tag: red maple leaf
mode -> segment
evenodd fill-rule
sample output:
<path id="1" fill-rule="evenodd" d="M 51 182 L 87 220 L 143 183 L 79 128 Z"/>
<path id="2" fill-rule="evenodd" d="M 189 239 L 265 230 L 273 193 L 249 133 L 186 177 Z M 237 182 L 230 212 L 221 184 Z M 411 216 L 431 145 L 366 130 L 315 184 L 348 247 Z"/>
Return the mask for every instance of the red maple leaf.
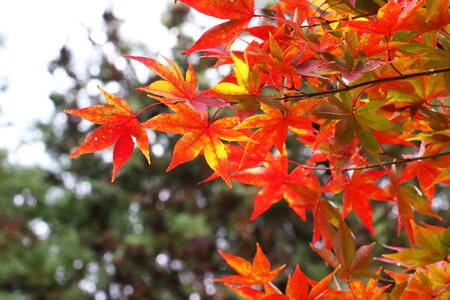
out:
<path id="1" fill-rule="evenodd" d="M 229 21 L 219 24 L 205 32 L 190 49 L 186 50 L 183 54 L 189 54 L 199 50 L 217 47 L 225 44 L 230 45 L 241 33 L 246 27 L 254 15 L 254 0 L 179 0 L 182 2 L 204 14 L 221 19 L 228 19 Z"/>
<path id="2" fill-rule="evenodd" d="M 445 180 L 440 180 L 440 177 L 448 167 L 449 163 L 448 158 L 444 157 L 438 157 L 433 159 L 421 160 L 412 161 L 408 163 L 402 171 L 400 177 L 400 183 L 403 183 L 407 181 L 412 179 L 417 178 L 420 188 L 423 193 L 427 198 L 430 205 L 431 205 L 433 200 L 435 189 L 435 185 L 439 182 L 445 182 Z M 427 148 L 422 154 L 427 155 L 436 154 L 430 151 L 429 152 Z"/>
<path id="3" fill-rule="evenodd" d="M 335 193 L 338 192 L 343 191 L 343 207 L 342 214 L 344 219 L 353 209 L 370 232 L 373 236 L 375 234 L 373 226 L 372 209 L 370 205 L 369 199 L 378 200 L 391 200 L 390 195 L 384 190 L 374 183 L 382 177 L 387 174 L 386 171 L 375 170 L 371 170 L 364 172 L 357 170 L 352 173 L 351 179 L 340 173 L 334 177 L 325 188 L 327 191 Z"/>
<path id="4" fill-rule="evenodd" d="M 405 230 L 411 245 L 415 244 L 412 224 L 415 223 L 413 209 L 418 212 L 435 218 L 441 220 L 440 216 L 433 212 L 430 205 L 427 200 L 422 198 L 414 186 L 410 185 L 400 186 L 400 180 L 395 171 L 395 166 L 392 166 L 392 170 L 388 173 L 392 184 L 389 187 L 389 191 L 392 197 L 396 200 L 398 209 L 398 233 L 403 226 Z"/>
<path id="5" fill-rule="evenodd" d="M 306 111 L 309 106 L 304 103 L 297 102 L 297 103 L 288 108 L 283 112 L 278 109 L 273 108 L 265 104 L 261 104 L 261 110 L 265 113 L 251 116 L 235 127 L 237 129 L 259 128 L 250 137 L 254 143 L 247 143 L 241 164 L 245 165 L 248 158 L 253 157 L 255 153 L 259 153 L 263 155 L 259 158 L 263 160 L 266 153 L 270 151 L 274 145 L 278 151 L 282 152 L 288 133 L 289 129 L 296 131 L 313 132 L 315 131 L 309 118 L 300 115 Z"/>
<path id="6" fill-rule="evenodd" d="M 433 199 L 435 187 L 434 182 L 435 178 L 437 178 L 441 172 L 430 160 L 426 160 L 422 161 L 416 161 L 408 163 L 405 168 L 402 172 L 400 179 L 401 183 L 417 177 L 420 187 L 422 191 L 426 196 L 429 202 L 431 203 Z"/>
<path id="7" fill-rule="evenodd" d="M 251 185 L 263 187 L 255 197 L 254 208 L 251 218 L 252 221 L 269 209 L 272 205 L 284 198 L 292 209 L 301 217 L 305 220 L 305 209 L 313 209 L 320 197 L 321 193 L 321 189 L 320 184 L 314 174 L 305 169 L 300 166 L 288 173 L 288 163 L 285 149 L 281 154 L 275 157 L 271 155 L 267 155 L 267 160 L 263 163 L 264 167 L 259 167 L 251 168 L 239 171 L 232 175 L 232 179 Z"/>
<path id="8" fill-rule="evenodd" d="M 391 35 L 395 32 L 403 28 L 408 21 L 410 16 L 422 5 L 425 0 L 420 0 L 416 2 L 412 0 L 407 6 L 403 8 L 400 4 L 392 0 L 391 0 L 386 4 L 380 8 L 377 14 L 377 21 L 360 21 L 354 20 L 346 22 L 347 26 L 350 26 L 351 28 L 359 31 L 372 33 L 376 34 Z"/>
<path id="9" fill-rule="evenodd" d="M 422 8 L 416 11 L 407 18 L 401 28 L 401 29 L 419 32 L 423 33 L 431 31 L 437 31 L 444 27 L 450 23 L 450 19 L 449 0 L 434 0 L 432 1 L 427 1 L 426 9 Z"/>
<path id="10" fill-rule="evenodd" d="M 66 113 L 76 115 L 94 123 L 102 125 L 102 126 L 93 131 L 80 146 L 80 147 L 70 154 L 69 158 L 88 153 L 93 153 L 109 147 L 115 144 L 113 155 L 113 169 L 111 182 L 114 182 L 116 175 L 125 162 L 129 159 L 133 151 L 134 143 L 131 136 L 135 136 L 138 147 L 147 159 L 148 163 L 150 163 L 148 137 L 146 131 L 139 122 L 129 106 L 123 99 L 114 96 L 104 91 L 100 89 L 108 104 L 106 105 L 98 105 L 76 110 L 65 110 Z"/>

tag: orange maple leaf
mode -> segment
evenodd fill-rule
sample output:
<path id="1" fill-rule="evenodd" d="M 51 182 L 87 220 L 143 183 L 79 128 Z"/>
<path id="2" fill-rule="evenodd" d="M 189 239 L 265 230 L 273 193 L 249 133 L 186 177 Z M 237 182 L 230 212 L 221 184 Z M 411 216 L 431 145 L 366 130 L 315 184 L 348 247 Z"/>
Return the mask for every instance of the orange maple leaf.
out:
<path id="1" fill-rule="evenodd" d="M 179 103 L 174 105 L 167 104 L 176 114 L 160 114 L 143 123 L 143 127 L 165 132 L 184 135 L 175 145 L 173 153 L 173 158 L 167 169 L 169 171 L 180 164 L 193 160 L 203 150 L 206 161 L 211 168 L 213 170 L 224 179 L 227 184 L 231 187 L 231 182 L 229 177 L 228 158 L 228 154 L 224 145 L 221 140 L 232 141 L 250 141 L 248 137 L 236 130 L 231 129 L 239 122 L 236 117 L 226 117 L 211 123 L 208 122 L 208 117 L 206 112 L 202 115 L 193 110 L 183 103 Z"/>
<path id="2" fill-rule="evenodd" d="M 252 263 L 249 262 L 240 257 L 229 254 L 219 250 L 219 253 L 230 267 L 234 269 L 239 275 L 232 275 L 217 279 L 214 281 L 243 285 L 243 286 L 260 285 L 265 285 L 275 278 L 278 274 L 285 266 L 281 266 L 275 269 L 271 270 L 271 266 L 269 261 L 258 244 L 256 246 L 256 253 Z"/>
<path id="3" fill-rule="evenodd" d="M 227 106 L 229 104 L 217 100 L 206 94 L 197 92 L 197 86 L 198 80 L 191 63 L 186 73 L 185 79 L 178 65 L 171 60 L 166 58 L 165 59 L 169 65 L 171 70 L 152 58 L 132 56 L 124 56 L 126 57 L 140 62 L 165 80 L 158 80 L 147 86 L 141 87 L 136 90 L 147 93 L 151 95 L 151 97 L 155 97 L 162 102 L 167 103 L 164 99 L 168 99 L 171 103 L 179 101 L 184 102 L 202 114 L 207 111 L 208 106 L 219 107 Z"/>
<path id="4" fill-rule="evenodd" d="M 286 289 L 286 293 L 287 299 L 292 300 L 304 299 L 306 300 L 321 299 L 321 296 L 325 295 L 330 289 L 329 284 L 335 274 L 339 271 L 339 267 L 334 270 L 334 271 L 323 278 L 318 282 L 315 281 L 309 278 L 302 272 L 297 265 L 293 276 L 289 278 Z"/>
<path id="5" fill-rule="evenodd" d="M 148 163 L 150 163 L 148 136 L 145 130 L 139 122 L 129 106 L 123 99 L 112 95 L 99 88 L 108 103 L 107 105 L 98 105 L 76 110 L 65 110 L 64 112 L 77 116 L 102 126 L 93 131 L 79 147 L 68 157 L 73 158 L 79 155 L 96 152 L 109 147 L 115 144 L 113 155 L 113 169 L 111 182 L 114 182 L 116 175 L 125 162 L 129 159 L 133 151 L 134 143 L 131 136 L 135 137 L 138 147 L 147 159 Z"/>
<path id="6" fill-rule="evenodd" d="M 364 299 L 371 300 L 380 299 L 384 291 L 389 288 L 389 284 L 381 287 L 377 287 L 378 281 L 374 279 L 369 280 L 367 284 L 357 279 L 350 279 L 348 282 L 349 291 L 336 290 L 326 293 L 326 299 L 354 300 L 355 299 Z"/>

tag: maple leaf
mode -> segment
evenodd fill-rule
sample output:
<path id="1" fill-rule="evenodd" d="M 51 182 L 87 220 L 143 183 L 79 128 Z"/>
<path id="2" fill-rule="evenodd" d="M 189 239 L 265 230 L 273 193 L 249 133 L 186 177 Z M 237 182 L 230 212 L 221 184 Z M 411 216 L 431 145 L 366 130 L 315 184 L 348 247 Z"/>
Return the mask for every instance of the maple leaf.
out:
<path id="1" fill-rule="evenodd" d="M 230 65 L 234 70 L 219 83 L 206 91 L 197 91 L 197 76 L 191 63 L 184 75 L 176 63 L 166 58 L 166 66 L 151 58 L 129 57 L 144 64 L 162 79 L 138 89 L 172 109 L 174 113 L 160 114 L 141 125 L 124 100 L 108 95 L 108 104 L 68 112 L 101 124 L 71 156 L 94 152 L 115 144 L 113 178 L 134 150 L 133 136 L 149 161 L 146 128 L 182 135 L 175 146 L 169 170 L 202 154 L 214 173 L 207 180 L 222 177 L 231 188 L 231 179 L 259 187 L 250 219 L 254 220 L 282 199 L 304 220 L 309 209 L 314 221 L 313 249 L 335 270 L 319 282 L 309 279 L 298 267 L 288 280 L 285 295 L 271 282 L 283 267 L 271 270 L 270 263 L 258 244 L 253 262 L 220 251 L 221 256 L 239 274 L 217 279 L 244 298 L 255 300 L 342 299 L 448 299 L 450 294 L 450 229 L 430 225 L 418 226 L 415 222 L 415 212 L 442 220 L 431 208 L 435 185 L 450 182 L 450 170 L 446 151 L 450 144 L 449 109 L 447 103 L 450 85 L 448 43 L 450 17 L 449 0 L 282 0 L 255 15 L 254 0 L 179 0 L 201 12 L 227 21 L 210 29 L 184 54 L 206 50 L 205 56 L 216 60 L 216 67 Z M 361 282 L 353 276 L 380 278 L 380 274 L 369 271 L 374 244 L 356 246 L 356 239 L 343 220 L 353 210 L 366 228 L 375 235 L 370 200 L 390 200 L 397 206 L 399 232 L 404 227 L 412 248 L 393 248 L 397 253 L 385 255 L 382 260 L 406 265 L 408 273 L 387 272 L 397 284 L 387 293 L 388 286 L 377 287 L 378 281 Z M 404 155 L 403 160 L 380 160 L 390 155 L 385 145 L 394 144 L 399 153 L 413 153 L 419 143 L 410 141 L 420 141 L 421 147 L 416 157 Z M 242 51 L 228 51 L 244 30 L 254 37 Z M 209 120 L 208 109 L 212 107 L 234 109 L 237 118 L 224 117 L 216 120 L 217 112 Z M 321 199 L 323 192 L 342 193 L 342 212 L 332 200 Z M 348 289 L 332 290 L 328 285 L 336 272 Z M 291 161 L 306 153 L 302 150 L 313 150 L 305 165 Z M 264 20 L 257 27 L 247 28 L 253 17 Z M 305 145 L 290 147 L 290 138 L 296 138 Z M 384 189 L 376 183 L 382 178 L 391 182 Z M 392 164 L 392 170 L 372 170 Z M 401 172 L 394 170 L 400 164 Z M 297 164 L 290 169 L 288 163 Z"/>
<path id="2" fill-rule="evenodd" d="M 151 94 L 151 97 L 158 96 L 160 100 L 169 99 L 171 104 L 178 101 L 184 102 L 201 113 L 202 114 L 207 111 L 208 106 L 219 107 L 227 106 L 228 104 L 211 98 L 208 94 L 197 92 L 197 77 L 191 63 L 186 73 L 186 79 L 184 78 L 178 65 L 169 59 L 165 58 L 171 69 L 171 70 L 152 58 L 131 56 L 124 56 L 126 57 L 140 62 L 165 80 L 159 80 L 154 82 L 147 86 L 138 88 L 139 91 Z"/>
<path id="3" fill-rule="evenodd" d="M 252 142 L 239 142 L 240 145 L 230 144 L 226 144 L 225 147 L 228 154 L 228 169 L 230 174 L 251 167 L 261 164 L 261 157 L 267 157 L 267 151 L 262 147 L 254 149 L 257 151 L 251 154 L 253 155 L 248 156 L 244 165 L 242 162 L 242 158 L 244 154 L 244 150 L 247 144 Z M 214 173 L 206 179 L 201 182 L 207 182 L 215 179 L 221 176 L 216 173 Z M 252 133 L 248 133 L 244 130 L 241 131 L 248 136 Z"/>
<path id="4" fill-rule="evenodd" d="M 237 110 L 238 116 L 242 119 L 256 112 L 259 107 L 259 101 L 264 101 L 264 96 L 260 95 L 260 74 L 257 68 L 249 66 L 248 60 L 244 61 L 237 57 L 231 52 L 231 58 L 235 67 L 235 82 L 221 82 L 211 88 L 209 93 L 225 100 L 230 103 L 237 103 Z M 267 96 L 271 99 L 274 96 Z"/>
<path id="5" fill-rule="evenodd" d="M 291 276 L 293 277 L 289 277 L 286 288 L 286 296 L 290 299 L 307 299 L 307 297 L 309 293 L 309 285 L 314 282 L 307 277 L 300 269 L 297 265 L 294 272 L 295 273 Z"/>
<path id="6" fill-rule="evenodd" d="M 364 172 L 357 170 L 352 173 L 351 179 L 341 173 L 333 178 L 325 188 L 326 191 L 335 193 L 343 191 L 343 206 L 342 215 L 344 219 L 353 209 L 371 234 L 375 235 L 372 216 L 372 209 L 369 202 L 369 198 L 376 200 L 391 200 L 389 194 L 374 183 L 387 173 L 386 171 L 372 170 Z"/>
<path id="7" fill-rule="evenodd" d="M 411 275 L 402 274 L 398 274 L 388 270 L 384 270 L 388 274 L 396 281 L 396 287 L 390 294 L 395 297 L 394 299 L 406 300 L 411 299 L 430 299 L 443 300 L 449 299 L 450 293 L 449 287 L 450 277 L 450 263 L 444 262 L 442 265 L 436 265 L 430 264 L 425 268 L 419 269 Z"/>
<path id="8" fill-rule="evenodd" d="M 314 244 L 318 242 L 322 237 L 322 241 L 324 249 L 330 250 L 332 248 L 333 242 L 330 231 L 331 225 L 338 227 L 339 221 L 341 219 L 339 211 L 336 207 L 332 205 L 329 201 L 324 200 L 317 203 L 313 210 L 314 230 L 312 242 Z"/>
<path id="9" fill-rule="evenodd" d="M 215 281 L 236 284 L 245 286 L 260 285 L 265 285 L 274 279 L 285 266 L 284 265 L 272 270 L 269 261 L 258 244 L 256 244 L 256 253 L 252 263 L 249 262 L 240 257 L 229 254 L 219 250 L 219 253 L 229 266 L 235 270 L 240 275 L 231 275 L 218 279 L 213 280 Z"/>
<path id="10" fill-rule="evenodd" d="M 426 9 L 424 8 L 419 9 L 416 11 L 405 20 L 404 24 L 402 24 L 401 29 L 413 31 L 421 33 L 432 31 L 437 31 L 446 26 L 450 23 L 450 19 L 449 0 L 426 0 Z"/>
<path id="11" fill-rule="evenodd" d="M 244 165 L 248 157 L 257 153 L 257 149 L 265 149 L 258 152 L 264 155 L 259 159 L 263 160 L 267 152 L 269 152 L 274 145 L 280 153 L 282 152 L 288 133 L 289 129 L 300 131 L 314 132 L 315 130 L 312 126 L 311 120 L 305 116 L 301 116 L 308 108 L 307 104 L 298 102 L 291 106 L 288 106 L 284 112 L 261 103 L 261 110 L 265 113 L 251 116 L 236 126 L 235 129 L 261 128 L 253 133 L 250 138 L 256 143 L 247 143 L 242 160 Z"/>
<path id="12" fill-rule="evenodd" d="M 305 170 L 301 167 L 297 167 L 288 174 L 288 164 L 285 150 L 273 159 L 270 154 L 265 162 L 263 163 L 264 167 L 259 167 L 251 168 L 236 172 L 232 175 L 232 179 L 251 185 L 263 187 L 255 197 L 254 209 L 250 220 L 254 220 L 267 210 L 274 204 L 284 198 L 292 209 L 301 217 L 305 220 L 305 209 L 312 209 L 320 198 L 321 192 L 320 184 L 314 174 Z"/>
<path id="13" fill-rule="evenodd" d="M 231 57 L 235 67 L 235 76 L 237 83 L 225 82 L 218 83 L 211 89 L 218 94 L 225 95 L 257 95 L 259 91 L 260 82 L 259 73 L 255 68 L 250 68 L 248 62 L 242 60 L 231 53 Z"/>
<path id="14" fill-rule="evenodd" d="M 395 172 L 395 166 L 393 165 L 389 175 L 391 181 L 391 185 L 388 188 L 390 195 L 397 201 L 398 215 L 398 235 L 403 225 L 411 245 L 414 245 L 414 236 L 412 224 L 415 222 L 413 211 L 413 209 L 418 212 L 435 218 L 441 220 L 440 216 L 433 212 L 430 205 L 427 200 L 423 199 L 419 194 L 414 186 L 410 185 L 400 186 L 400 180 Z"/>
<path id="15" fill-rule="evenodd" d="M 181 102 L 175 105 L 167 104 L 176 114 L 160 114 L 143 123 L 143 127 L 155 130 L 177 134 L 185 134 L 176 144 L 173 151 L 173 158 L 167 169 L 169 171 L 178 165 L 194 159 L 203 151 L 206 161 L 211 168 L 213 170 L 224 179 L 227 184 L 231 187 L 231 182 L 229 176 L 228 159 L 228 155 L 224 145 L 221 140 L 232 141 L 249 141 L 248 137 L 236 130 L 231 129 L 237 124 L 237 118 L 233 117 L 226 117 L 209 124 L 207 113 L 201 115 Z"/>
<path id="16" fill-rule="evenodd" d="M 415 140 L 419 140 L 434 145 L 435 147 L 444 148 L 450 145 L 450 129 L 445 129 L 447 130 L 440 130 L 423 132 L 416 134 L 409 138 L 407 138 L 408 141 Z"/>
<path id="17" fill-rule="evenodd" d="M 285 266 L 278 267 L 277 269 L 271 270 L 270 263 L 257 243 L 257 250 L 252 264 L 245 260 L 237 256 L 231 255 L 219 250 L 220 255 L 224 258 L 228 265 L 236 271 L 239 275 L 233 275 L 214 280 L 218 282 L 224 282 L 226 286 L 233 290 L 245 299 L 254 300 L 295 300 L 302 299 L 309 300 L 318 299 L 330 290 L 329 283 L 339 268 L 326 276 L 318 282 L 310 279 L 297 266 L 292 277 L 289 277 L 286 289 L 286 294 L 284 295 L 271 282 Z M 263 291 L 248 287 L 258 285 L 263 287 Z"/>
<path id="18" fill-rule="evenodd" d="M 373 274 L 367 270 L 369 268 L 371 261 L 371 252 L 376 243 L 362 246 L 356 250 L 355 239 L 351 232 L 342 219 L 340 219 L 338 229 L 337 231 L 329 226 L 328 232 L 329 232 L 333 241 L 333 247 L 334 253 L 326 249 L 318 248 L 311 244 L 312 249 L 325 260 L 327 264 L 331 265 L 334 269 L 340 266 L 339 277 L 342 279 L 346 279 L 353 275 L 373 276 Z"/>
<path id="19" fill-rule="evenodd" d="M 239 286 L 227 283 L 223 284 L 232 290 L 240 296 L 247 300 L 258 300 L 265 299 L 266 295 L 265 293 L 259 290 L 245 286 Z"/>
<path id="20" fill-rule="evenodd" d="M 135 136 L 137 145 L 146 158 L 150 165 L 148 137 L 144 128 L 139 122 L 129 106 L 123 99 L 112 95 L 99 88 L 108 103 L 107 105 L 98 105 L 76 110 L 65 110 L 64 112 L 75 115 L 102 126 L 93 131 L 86 139 L 69 157 L 73 158 L 79 155 L 96 152 L 109 147 L 115 144 L 113 155 L 113 169 L 111 182 L 114 182 L 116 175 L 125 162 L 129 159 L 133 151 L 134 143 L 131 136 Z"/>
<path id="21" fill-rule="evenodd" d="M 325 295 L 327 300 L 337 300 L 341 299 L 345 300 L 364 299 L 371 300 L 380 299 L 384 291 L 390 287 L 387 285 L 382 287 L 378 287 L 377 284 L 378 281 L 374 279 L 369 280 L 367 284 L 357 279 L 349 279 L 348 284 L 349 292 L 341 291 L 337 290 L 329 292 Z"/>
<path id="22" fill-rule="evenodd" d="M 442 227 L 427 228 L 419 226 L 413 222 L 411 222 L 412 231 L 414 236 L 415 246 L 414 248 L 399 249 L 399 253 L 389 254 L 385 254 L 382 256 L 402 264 L 408 266 L 408 270 L 442 261 L 450 260 L 450 228 L 440 228 Z"/>
<path id="23" fill-rule="evenodd" d="M 283 11 L 288 12 L 295 13 L 299 16 L 296 17 L 299 18 L 300 22 L 299 23 L 304 19 L 314 14 L 314 10 L 313 9 L 307 2 L 307 0 L 282 0 L 281 3 L 277 4 Z"/>
<path id="24" fill-rule="evenodd" d="M 188 54 L 205 49 L 220 46 L 224 44 L 231 45 L 233 41 L 237 38 L 246 27 L 254 15 L 254 0 L 179 0 L 182 2 L 190 6 L 200 12 L 207 15 L 221 19 L 229 19 L 229 21 L 215 26 L 204 33 L 194 44 L 190 49 L 186 50 L 183 54 Z"/>
<path id="25" fill-rule="evenodd" d="M 333 278 L 333 277 L 338 270 L 339 272 L 339 268 L 335 269 L 334 271 L 323 278 L 318 282 L 316 282 L 307 277 L 300 269 L 298 266 L 297 266 L 292 277 L 289 278 L 286 289 L 286 298 L 290 300 L 296 300 L 301 299 L 310 300 L 317 299 L 322 296 L 326 294 L 329 290 L 329 283 Z"/>
<path id="26" fill-rule="evenodd" d="M 400 182 L 402 183 L 417 177 L 419 184 L 420 188 L 427 198 L 431 205 L 433 199 L 435 187 L 434 181 L 441 174 L 441 170 L 430 160 L 425 160 L 423 161 L 415 161 L 408 163 L 401 173 Z"/>
<path id="27" fill-rule="evenodd" d="M 329 101 L 317 105 L 312 109 L 312 114 L 320 118 L 331 120 L 336 120 L 335 131 L 335 138 L 334 149 L 337 150 L 347 145 L 352 145 L 355 135 L 363 147 L 368 152 L 378 161 L 380 161 L 379 154 L 379 144 L 372 130 L 385 131 L 396 131 L 400 128 L 392 123 L 380 113 L 376 113 L 387 101 L 370 101 L 354 110 L 354 104 L 351 94 L 345 92 L 339 94 L 338 97 L 329 97 Z"/>
<path id="28" fill-rule="evenodd" d="M 400 4 L 392 0 L 388 0 L 390 1 L 387 3 L 378 10 L 377 17 L 378 22 L 372 21 L 358 21 L 354 20 L 346 22 L 347 26 L 350 26 L 352 29 L 364 32 L 368 32 L 376 34 L 391 35 L 398 30 L 402 28 L 409 18 L 426 0 L 411 1 L 408 6 L 402 8 Z"/>

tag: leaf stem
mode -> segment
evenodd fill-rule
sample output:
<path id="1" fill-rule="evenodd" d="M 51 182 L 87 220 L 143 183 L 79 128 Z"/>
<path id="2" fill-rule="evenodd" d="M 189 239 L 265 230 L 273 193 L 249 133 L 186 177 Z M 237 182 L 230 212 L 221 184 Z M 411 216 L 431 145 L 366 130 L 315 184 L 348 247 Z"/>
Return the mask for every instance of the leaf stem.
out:
<path id="1" fill-rule="evenodd" d="M 210 125 L 214 122 L 215 118 L 220 110 L 221 110 L 222 107 L 220 107 L 214 112 L 213 117 L 212 115 L 210 122 L 209 120 L 209 125 Z"/>
<path id="2" fill-rule="evenodd" d="M 142 113 L 151 108 L 155 106 L 163 104 L 162 102 L 156 102 L 158 103 L 154 103 L 147 106 L 140 110 L 135 116 L 136 118 L 142 114 Z"/>

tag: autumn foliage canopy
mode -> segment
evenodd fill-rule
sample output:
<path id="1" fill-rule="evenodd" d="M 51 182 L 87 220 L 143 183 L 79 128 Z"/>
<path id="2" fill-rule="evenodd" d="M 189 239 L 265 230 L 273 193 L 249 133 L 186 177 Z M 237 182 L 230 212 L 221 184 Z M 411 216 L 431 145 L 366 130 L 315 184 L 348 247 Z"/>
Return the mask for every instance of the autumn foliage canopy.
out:
<path id="1" fill-rule="evenodd" d="M 450 13 L 448 0 L 282 0 L 271 6 L 256 9 L 254 0 L 178 0 L 200 12 L 224 21 L 206 31 L 185 54 L 198 53 L 202 56 L 216 59 L 216 66 L 231 66 L 231 73 L 208 90 L 198 90 L 196 74 L 192 65 L 184 72 L 172 60 L 126 56 L 141 63 L 159 76 L 159 80 L 138 89 L 154 101 L 137 113 L 133 112 L 125 101 L 102 90 L 107 104 L 67 112 L 100 125 L 69 157 L 96 152 L 114 145 L 112 181 L 132 154 L 135 143 L 150 163 L 147 129 L 181 136 L 173 149 L 173 157 L 167 171 L 192 160 L 204 159 L 212 170 L 210 178 L 198 178 L 207 181 L 221 179 L 231 188 L 234 181 L 261 188 L 254 201 L 252 220 L 258 218 L 279 201 L 284 201 L 303 221 L 314 222 L 314 232 L 311 247 L 334 271 L 318 282 L 308 278 L 297 266 L 282 290 L 272 283 L 284 266 L 273 268 L 257 243 L 254 262 L 220 251 L 220 255 L 237 274 L 217 279 L 245 299 L 448 299 L 450 295 L 450 229 L 444 225 L 447 221 L 432 210 L 436 186 L 441 185 L 445 191 L 450 180 L 450 133 L 449 112 L 450 80 Z M 355 237 L 344 220 L 353 211 L 371 235 L 376 236 L 371 207 L 387 205 L 398 212 L 398 234 L 404 231 L 409 240 L 409 248 L 389 247 L 379 260 L 405 267 L 399 274 L 386 268 L 373 271 L 371 251 L 376 244 L 356 245 Z M 164 104 L 172 112 L 157 115 L 147 120 L 140 119 L 142 112 Z M 306 150 L 301 161 L 293 160 L 290 145 L 299 142 Z M 430 225 L 420 220 L 424 215 L 436 220 Z"/>

